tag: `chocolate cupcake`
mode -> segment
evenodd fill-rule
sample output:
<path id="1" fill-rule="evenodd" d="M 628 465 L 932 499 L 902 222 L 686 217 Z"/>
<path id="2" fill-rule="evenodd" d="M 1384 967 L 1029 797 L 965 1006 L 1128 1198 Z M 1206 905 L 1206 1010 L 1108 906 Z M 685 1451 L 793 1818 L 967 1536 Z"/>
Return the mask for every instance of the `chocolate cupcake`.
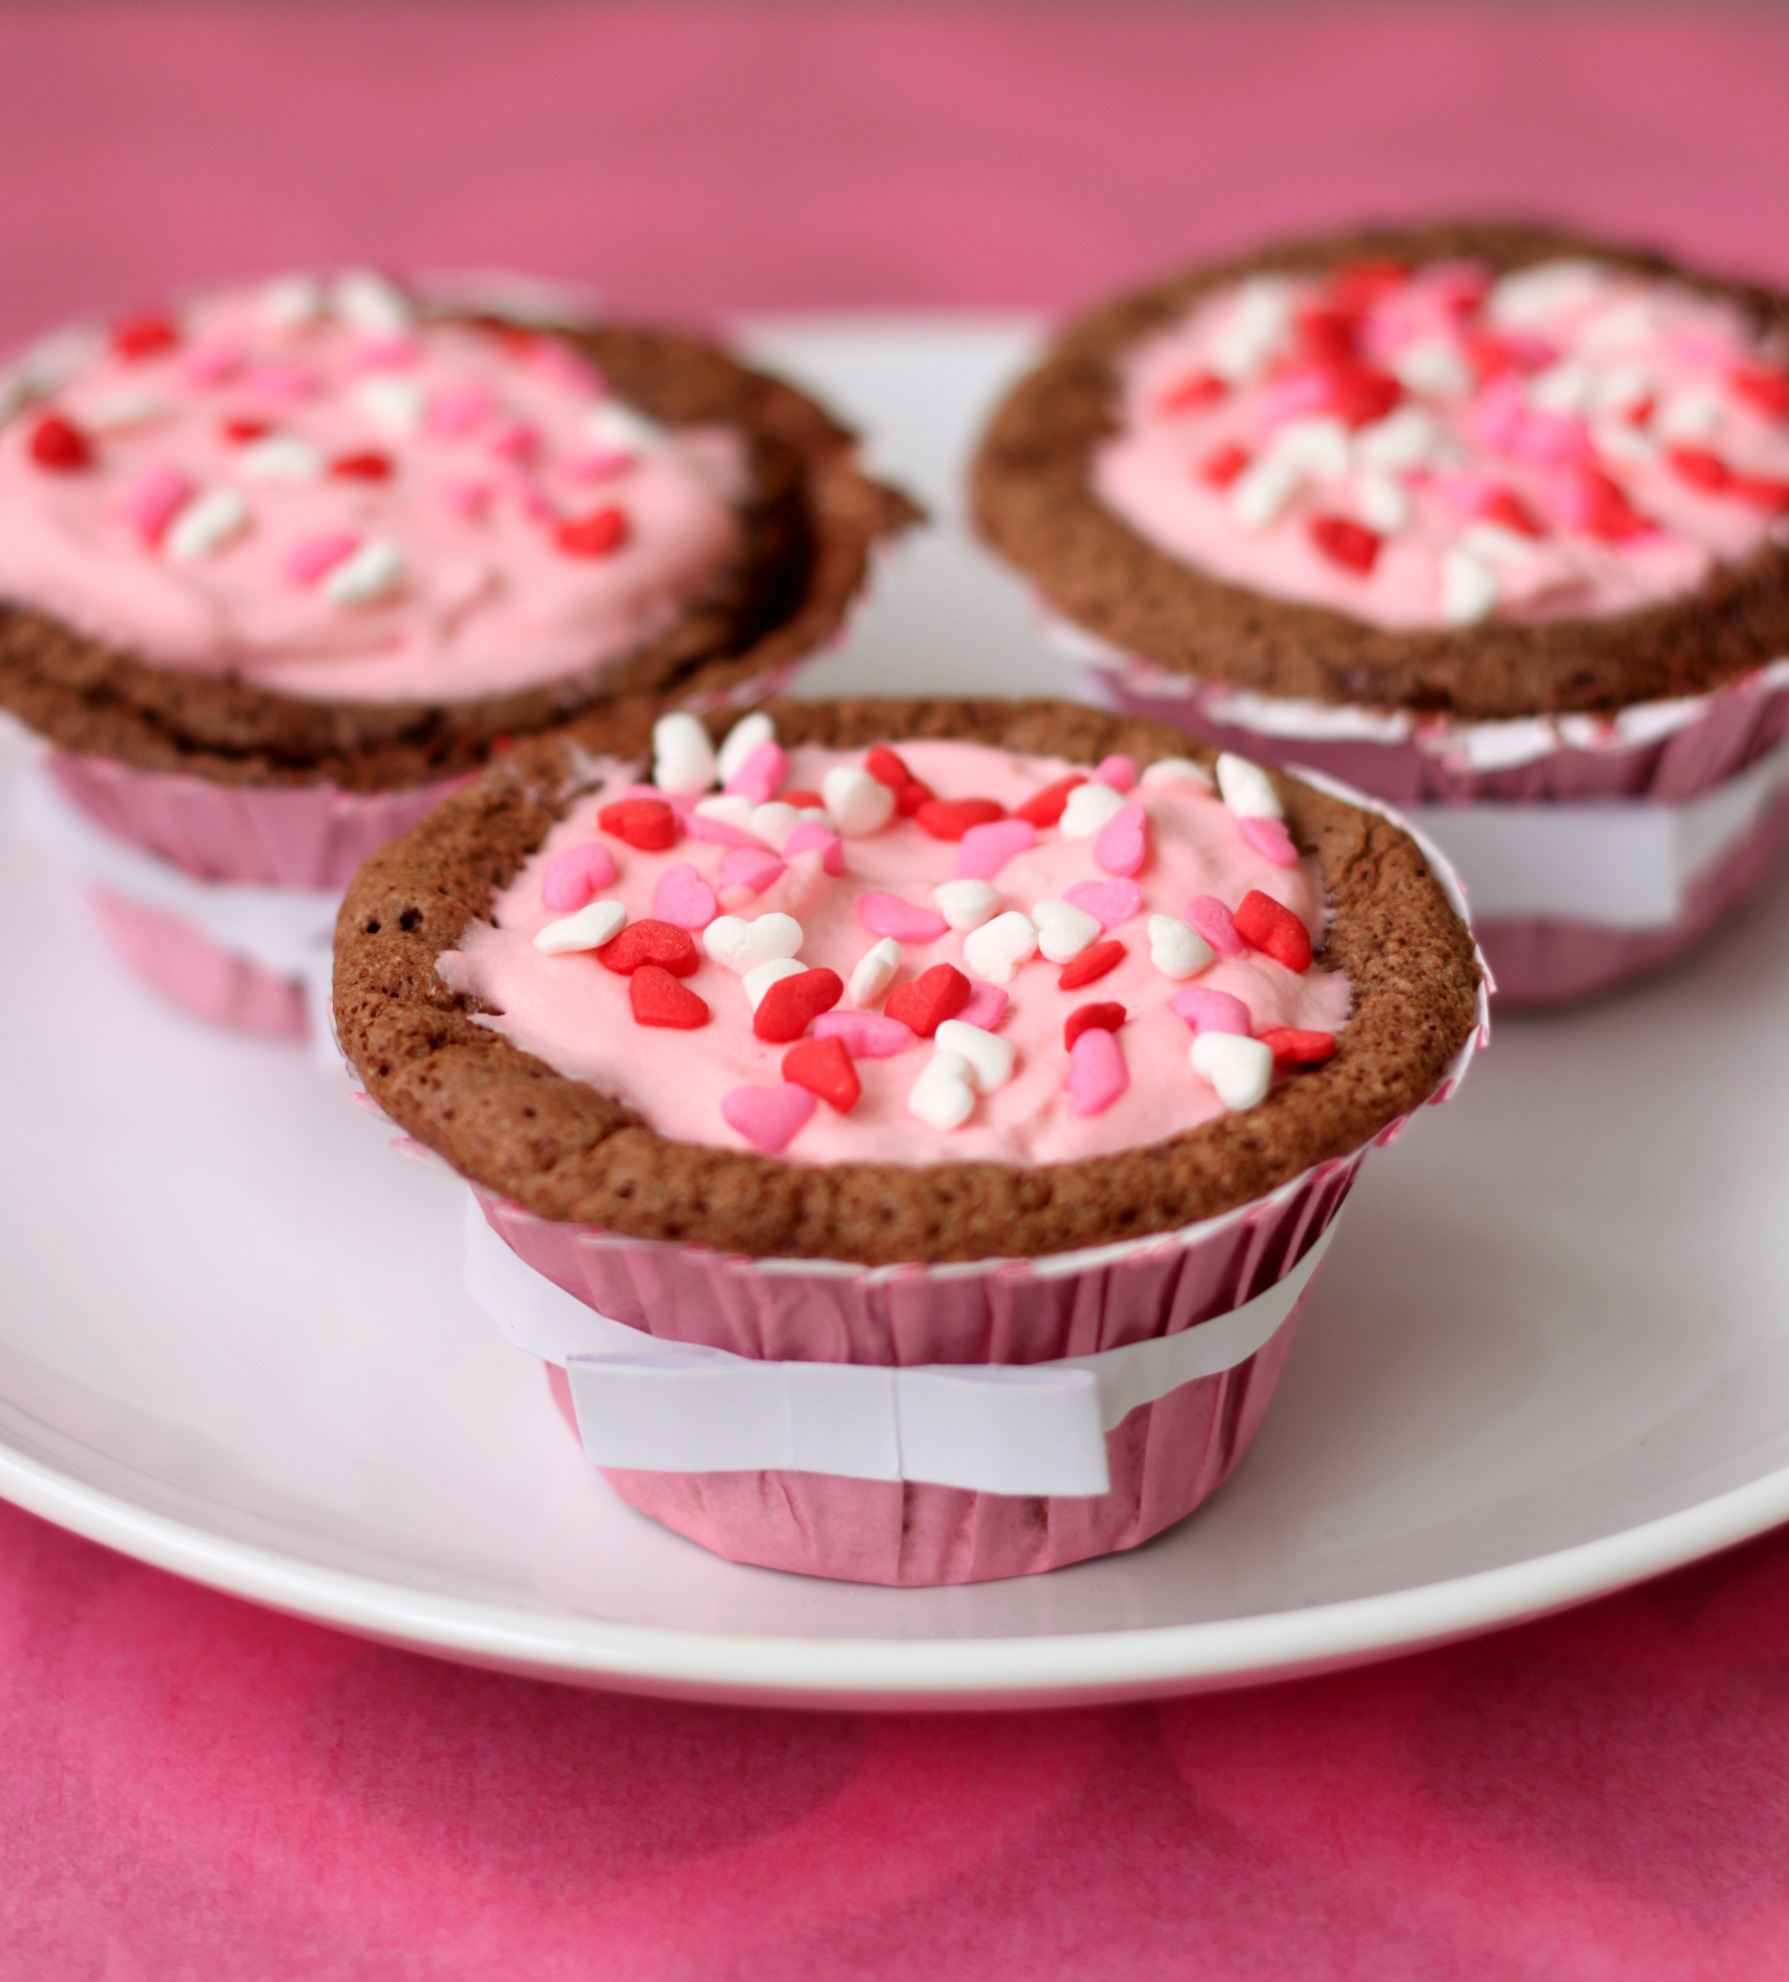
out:
<path id="1" fill-rule="evenodd" d="M 1460 862 L 1501 992 L 1537 1003 L 1600 989 L 1690 949 L 1761 880 L 1789 827 L 1789 668 L 1789 345 L 1783 296 L 1651 254 L 1526 224 L 1463 224 L 1377 229 L 1299 243 L 1184 274 L 1098 309 L 1069 327 L 993 416 L 973 472 L 978 527 L 1087 641 L 1097 694 L 1275 761 L 1321 766 L 1401 805 Z"/>
<path id="2" fill-rule="evenodd" d="M 516 750 L 362 869 L 337 924 L 336 1021 L 344 1048 L 378 1106 L 472 1181 L 481 1207 L 472 1282 L 514 1339 L 552 1363 L 593 1458 L 632 1505 L 735 1559 L 861 1580 L 934 1584 L 1031 1572 L 1137 1544 L 1189 1512 L 1235 1465 L 1268 1402 L 1329 1227 L 1370 1144 L 1456 1081 L 1484 1022 L 1476 951 L 1445 880 L 1398 824 L 1343 797 L 1198 747 L 1164 725 L 1061 704 L 922 701 L 773 705 L 738 722 L 633 705 Z"/>
<path id="3" fill-rule="evenodd" d="M 700 701 L 760 691 L 837 633 L 862 587 L 872 549 L 914 512 L 858 469 L 853 439 L 810 399 L 695 337 L 617 324 L 527 325 L 359 272 L 223 292 L 55 341 L 21 366 L 0 435 L 0 703 L 49 743 L 64 837 L 109 883 L 108 922 L 165 987 L 223 1017 L 285 1031 L 304 1023 L 290 970 L 266 970 L 266 926 L 287 910 L 275 952 L 323 919 L 359 861 L 510 742 L 640 690 Z"/>

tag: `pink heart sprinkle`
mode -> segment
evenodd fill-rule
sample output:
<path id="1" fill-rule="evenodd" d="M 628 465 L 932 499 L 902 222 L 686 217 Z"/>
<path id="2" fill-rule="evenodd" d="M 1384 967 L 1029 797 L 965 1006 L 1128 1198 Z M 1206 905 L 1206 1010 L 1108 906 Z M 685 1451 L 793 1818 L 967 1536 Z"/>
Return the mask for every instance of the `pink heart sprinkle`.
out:
<path id="1" fill-rule="evenodd" d="M 855 905 L 858 921 L 873 933 L 903 943 L 926 944 L 935 941 L 946 933 L 948 925 L 940 914 L 887 892 L 869 891 L 860 896 Z"/>
<path id="2" fill-rule="evenodd" d="M 1089 1027 L 1076 1038 L 1069 1052 L 1069 1068 L 1065 1086 L 1075 1112 L 1084 1117 L 1100 1114 L 1119 1098 L 1129 1085 L 1128 1071 L 1115 1034 L 1100 1027 Z"/>
<path id="3" fill-rule="evenodd" d="M 505 484 L 509 493 L 530 520 L 545 526 L 553 526 L 560 520 L 551 504 L 542 492 L 524 473 L 516 471 Z"/>
<path id="4" fill-rule="evenodd" d="M 959 843 L 956 867 L 957 877 L 992 881 L 1008 860 L 1036 845 L 1036 830 L 1029 822 L 1015 817 L 970 827 Z"/>
<path id="5" fill-rule="evenodd" d="M 456 513 L 469 519 L 481 516 L 488 508 L 495 492 L 493 484 L 487 481 L 456 480 L 444 485 L 442 491 L 444 500 Z"/>
<path id="6" fill-rule="evenodd" d="M 839 1037 L 854 1058 L 873 1058 L 888 1057 L 903 1051 L 914 1043 L 915 1035 L 906 1024 L 884 1014 L 857 1011 L 845 1012 L 834 1010 L 822 1014 L 813 1022 L 814 1037 Z"/>
<path id="7" fill-rule="evenodd" d="M 1063 899 L 1097 919 L 1104 930 L 1109 930 L 1140 912 L 1142 901 L 1140 891 L 1133 881 L 1118 879 L 1105 881 L 1081 881 L 1065 890 Z"/>
<path id="8" fill-rule="evenodd" d="M 1246 954 L 1248 946 L 1236 928 L 1232 913 L 1222 901 L 1212 895 L 1199 895 L 1188 902 L 1185 920 L 1222 956 L 1240 956 Z"/>
<path id="9" fill-rule="evenodd" d="M 770 802 L 781 788 L 787 772 L 787 753 L 771 739 L 755 746 L 724 785 L 725 794 L 745 797 L 757 804 Z"/>
<path id="10" fill-rule="evenodd" d="M 784 853 L 791 857 L 807 851 L 819 851 L 824 872 L 833 877 L 843 876 L 845 869 L 845 858 L 842 840 L 837 834 L 817 820 L 804 820 L 793 829 L 784 845 Z"/>
<path id="11" fill-rule="evenodd" d="M 560 464 L 562 472 L 570 479 L 582 483 L 598 482 L 613 479 L 635 466 L 636 456 L 624 450 L 610 447 L 594 447 L 579 451 L 565 458 Z"/>
<path id="12" fill-rule="evenodd" d="M 1468 413 L 1467 426 L 1469 437 L 1488 453 L 1501 454 L 1511 450 L 1520 430 L 1526 410 L 1526 402 L 1519 380 L 1507 374 L 1491 381 L 1476 397 Z"/>
<path id="13" fill-rule="evenodd" d="M 293 583 L 302 586 L 312 585 L 357 550 L 358 539 L 349 532 L 329 532 L 301 539 L 287 553 L 282 566 L 283 574 Z"/>
<path id="14" fill-rule="evenodd" d="M 1588 427 L 1584 421 L 1569 416 L 1531 410 L 1525 413 L 1508 450 L 1519 459 L 1546 465 L 1554 465 L 1590 461 L 1594 452 Z"/>
<path id="15" fill-rule="evenodd" d="M 585 906 L 601 888 L 608 886 L 615 878 L 616 866 L 610 850 L 600 842 L 592 842 L 557 853 L 548 860 L 542 874 L 542 906 L 555 913 L 570 913 Z"/>
<path id="16" fill-rule="evenodd" d="M 727 1124 L 765 1153 L 779 1153 L 813 1114 L 818 1098 L 807 1088 L 787 1082 L 771 1087 L 745 1085 L 730 1091 L 720 1101 L 720 1111 Z"/>
<path id="17" fill-rule="evenodd" d="M 1095 861 L 1106 873 L 1123 876 L 1134 876 L 1143 866 L 1147 856 L 1147 817 L 1141 805 L 1133 803 L 1123 807 L 1110 819 L 1097 838 L 1094 850 Z"/>
<path id="18" fill-rule="evenodd" d="M 530 360 L 537 371 L 574 391 L 595 397 L 603 394 L 607 383 L 599 369 L 555 336 L 545 336 L 536 341 L 530 350 Z"/>
<path id="19" fill-rule="evenodd" d="M 1135 761 L 1127 755 L 1115 754 L 1103 759 L 1093 771 L 1093 782 L 1105 785 L 1122 793 L 1128 793 L 1137 782 L 1138 772 Z"/>
<path id="20" fill-rule="evenodd" d="M 956 1014 L 957 1019 L 987 1031 L 997 1030 L 1010 1002 L 1009 993 L 999 986 L 973 979 L 970 999 Z"/>
<path id="21" fill-rule="evenodd" d="M 421 348 L 416 339 L 403 335 L 368 338 L 358 343 L 349 355 L 348 368 L 352 375 L 363 376 L 379 372 L 408 369 L 418 360 Z"/>
<path id="22" fill-rule="evenodd" d="M 653 899 L 653 917 L 694 932 L 704 928 L 718 915 L 718 905 L 714 892 L 690 863 L 680 863 L 665 870 L 656 883 Z"/>
<path id="23" fill-rule="evenodd" d="M 505 425 L 492 439 L 489 450 L 501 459 L 518 463 L 532 462 L 540 452 L 540 435 L 534 427 L 524 422 L 515 421 Z"/>
<path id="24" fill-rule="evenodd" d="M 762 855 L 766 853 L 763 843 L 750 833 L 725 821 L 694 811 L 687 822 L 686 830 L 691 838 L 701 842 L 713 843 Z"/>
<path id="25" fill-rule="evenodd" d="M 179 368 L 182 382 L 195 387 L 205 387 L 220 383 L 242 368 L 248 354 L 242 340 L 233 336 L 217 336 L 195 345 L 184 355 Z"/>
<path id="26" fill-rule="evenodd" d="M 426 431 L 434 436 L 449 439 L 460 437 L 488 416 L 495 409 L 495 396 L 488 386 L 476 382 L 445 388 L 437 393 L 429 406 L 425 423 Z"/>
<path id="27" fill-rule="evenodd" d="M 1203 986 L 1186 986 L 1170 999 L 1171 1009 L 1191 1026 L 1196 1033 L 1224 1033 L 1252 1037 L 1252 1027 L 1248 1009 L 1240 999 L 1229 993 Z"/>
<path id="28" fill-rule="evenodd" d="M 754 894 L 761 894 L 787 871 L 785 862 L 769 852 L 758 848 L 737 848 L 726 853 L 719 874 L 719 885 L 722 890 L 735 887 L 743 888 Z M 696 815 L 689 828 L 692 837 L 700 837 L 695 828 L 703 821 Z"/>
<path id="29" fill-rule="evenodd" d="M 297 365 L 272 364 L 253 367 L 243 374 L 240 384 L 244 392 L 256 399 L 282 405 L 293 405 L 313 397 L 319 389 L 318 375 L 309 368 Z"/>
<path id="30" fill-rule="evenodd" d="M 159 543 L 170 522 L 191 497 L 194 486 L 189 477 L 177 469 L 166 465 L 149 468 L 124 498 L 123 513 L 144 543 L 152 546 Z"/>
<path id="31" fill-rule="evenodd" d="M 1277 867 L 1292 868 L 1298 864 L 1298 852 L 1283 821 L 1265 817 L 1244 817 L 1239 822 L 1242 837 L 1262 857 Z"/>

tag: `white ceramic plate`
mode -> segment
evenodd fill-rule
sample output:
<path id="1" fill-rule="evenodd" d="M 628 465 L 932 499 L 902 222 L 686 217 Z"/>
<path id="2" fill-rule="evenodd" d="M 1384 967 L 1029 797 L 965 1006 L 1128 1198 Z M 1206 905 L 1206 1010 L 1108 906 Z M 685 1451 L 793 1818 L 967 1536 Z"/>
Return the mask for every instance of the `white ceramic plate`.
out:
<path id="1" fill-rule="evenodd" d="M 1789 886 L 1680 973 L 1609 1004 L 1550 1020 L 1505 1020 L 1458 1103 L 1430 1114 L 1367 1168 L 1263 1434 L 1230 1486 L 1183 1527 L 1140 1551 L 1037 1579 L 953 1590 L 897 1592 L 807 1581 L 716 1561 L 613 1501 L 556 1418 L 539 1366 L 507 1346 L 458 1283 L 459 1184 L 387 1150 L 388 1131 L 300 1052 L 215 1035 L 157 1004 L 113 963 L 71 885 L 0 822 L 7 1023 L 0 1030 L 0 1493 L 80 1532 L 226 1590 L 399 1644 L 576 1682 L 730 1699 L 918 1704 L 1086 1699 L 1215 1687 L 1344 1664 L 1488 1628 L 1619 1586 L 1789 1519 L 1789 1326 L 1782 1286 L 1789 1168 Z M 1023 325 L 962 322 L 759 326 L 758 344 L 866 421 L 883 460 L 949 514 L 952 470 L 978 407 L 1025 347 Z M 1017 592 L 945 531 L 896 559 L 852 649 L 815 670 L 816 692 L 887 686 L 1015 690 L 1066 685 Z"/>

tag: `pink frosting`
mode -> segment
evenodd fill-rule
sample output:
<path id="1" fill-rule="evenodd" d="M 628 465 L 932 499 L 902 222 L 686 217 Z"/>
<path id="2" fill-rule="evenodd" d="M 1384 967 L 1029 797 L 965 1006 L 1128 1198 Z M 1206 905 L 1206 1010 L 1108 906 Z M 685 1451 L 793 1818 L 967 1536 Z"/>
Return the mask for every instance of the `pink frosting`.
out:
<path id="1" fill-rule="evenodd" d="M 1142 784 L 1131 796 L 1148 817 L 1148 858 L 1135 878 L 1140 912 L 1098 936 L 1124 944 L 1124 960 L 1095 982 L 1071 992 L 1058 988 L 1060 966 L 1034 956 L 980 1010 L 1016 1051 L 1014 1074 L 954 1130 L 937 1129 L 909 1112 L 908 1095 L 933 1055 L 926 1039 L 889 1054 L 832 1018 L 810 1031 L 840 1037 L 854 1053 L 863 1094 L 847 1116 L 822 1103 L 793 1133 L 782 1155 L 795 1162 L 988 1160 L 1045 1164 L 1151 1143 L 1218 1115 L 1223 1104 L 1188 1063 L 1192 1029 L 1169 1005 L 1180 986 L 1151 963 L 1147 916 L 1184 913 L 1190 899 L 1209 894 L 1233 906 L 1254 889 L 1280 900 L 1317 932 L 1326 913 L 1319 879 L 1308 864 L 1287 870 L 1254 851 L 1221 801 L 1189 785 Z M 788 1048 L 756 1038 L 747 993 L 732 972 L 707 957 L 684 982 L 710 1005 L 711 1022 L 690 1032 L 641 1028 L 631 1016 L 629 984 L 587 952 L 552 955 L 536 949 L 533 936 L 555 917 L 541 899 L 549 864 L 593 837 L 598 809 L 636 785 L 640 765 L 599 764 L 602 790 L 578 803 L 458 950 L 439 959 L 443 979 L 494 1008 L 489 1022 L 519 1047 L 623 1100 L 660 1133 L 695 1143 L 750 1146 L 721 1113 L 724 1098 L 744 1086 L 775 1089 Z M 860 898 L 877 891 L 932 910 L 932 887 L 958 879 L 958 847 L 899 817 L 876 833 L 844 840 L 845 874 L 828 876 L 818 853 L 796 855 L 761 894 L 718 887 L 725 847 L 684 835 L 668 850 L 644 853 L 606 834 L 620 873 L 604 897 L 624 903 L 631 919 L 650 915 L 663 875 L 686 863 L 718 891 L 722 912 L 749 919 L 779 911 L 802 924 L 801 964 L 833 968 L 846 983 L 877 937 L 858 914 Z M 1341 975 L 1314 969 L 1298 975 L 1250 951 L 1214 960 L 1196 982 L 1240 999 L 1258 1033 L 1276 1025 L 1333 1032 L 1347 1020 L 1351 993 Z M 902 743 L 900 757 L 940 798 L 993 798 L 1011 809 L 1079 767 L 961 742 Z M 1069 839 L 1047 826 L 992 877 L 1006 911 L 1063 896 L 1083 882 L 1104 883 L 1092 838 Z M 1078 1112 L 1062 1025 L 1077 1006 L 1116 1002 L 1129 1014 L 1114 1037 L 1129 1083 L 1096 1113 Z M 964 959 L 965 934 L 953 930 L 904 945 L 896 990 L 939 962 L 952 962 L 988 993 Z M 829 769 L 862 764 L 862 755 L 802 746 L 790 751 L 785 788 L 820 792 Z M 1080 1098 L 1118 1085 L 1111 1067 L 1075 1083 Z M 857 1011 L 848 991 L 838 1013 Z"/>
<path id="2" fill-rule="evenodd" d="M 1594 263 L 1558 262 L 1498 280 L 1470 264 L 1255 280 L 1205 297 L 1169 329 L 1139 344 L 1123 365 L 1120 428 L 1096 453 L 1092 482 L 1104 502 L 1159 548 L 1233 583 L 1330 607 L 1387 627 L 1614 615 L 1694 590 L 1717 563 L 1747 557 L 1776 533 L 1789 502 L 1789 352 L 1778 333 L 1761 343 L 1731 304 Z"/>
<path id="3" fill-rule="evenodd" d="M 536 334 L 416 320 L 397 291 L 374 292 L 391 325 L 367 328 L 364 277 L 355 289 L 283 286 L 208 296 L 166 316 L 171 335 L 132 355 L 128 332 L 93 338 L 48 398 L 35 398 L 0 428 L 0 591 L 157 663 L 229 675 L 291 696 L 362 701 L 458 701 L 531 686 L 616 659 L 663 629 L 740 555 L 744 452 L 739 435 L 717 427 L 657 430 L 617 402 L 570 350 Z M 69 421 L 88 445 L 85 463 L 46 465 L 33 441 L 47 412 Z M 241 501 L 241 516 L 195 556 L 179 555 L 195 504 Z M 390 468 L 382 478 L 332 471 L 344 459 L 373 454 Z M 369 545 L 374 581 L 350 599 L 340 593 Z"/>

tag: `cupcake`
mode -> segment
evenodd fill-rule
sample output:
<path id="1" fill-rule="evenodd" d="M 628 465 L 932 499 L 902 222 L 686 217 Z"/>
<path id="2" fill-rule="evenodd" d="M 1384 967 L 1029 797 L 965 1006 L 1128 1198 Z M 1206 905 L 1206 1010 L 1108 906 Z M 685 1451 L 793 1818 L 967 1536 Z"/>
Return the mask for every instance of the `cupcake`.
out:
<path id="1" fill-rule="evenodd" d="M 858 469 L 854 439 L 806 396 L 690 336 L 608 323 L 541 327 L 355 272 L 224 291 L 55 340 L 18 368 L 0 432 L 0 704 L 51 746 L 38 823 L 92 873 L 110 932 L 164 990 L 214 1017 L 278 1033 L 305 1029 L 299 978 L 326 974 L 334 905 L 358 863 L 507 745 L 629 692 L 705 701 L 760 691 L 837 633 L 863 585 L 872 548 L 914 512 Z"/>
<path id="2" fill-rule="evenodd" d="M 1456 1082 L 1485 1022 L 1477 954 L 1447 881 L 1400 825 L 1339 795 L 1196 745 L 1165 725 L 1056 702 L 875 701 L 774 705 L 738 720 L 630 705 L 516 750 L 371 861 L 351 885 L 337 928 L 336 1022 L 373 1102 L 474 1185 L 470 1284 L 513 1340 L 547 1361 L 591 1458 L 628 1503 L 725 1557 L 879 1584 L 943 1584 L 1031 1573 L 1137 1545 L 1187 1514 L 1235 1467 L 1269 1401 L 1330 1228 L 1369 1146 Z"/>
<path id="3" fill-rule="evenodd" d="M 1460 224 L 1373 230 L 1302 243 L 1174 277 L 1073 323 L 993 416 L 973 471 L 978 527 L 1081 640 L 1096 696 L 1272 761 L 1323 768 L 1399 805 L 1459 863 L 1501 994 L 1540 1003 L 1600 990 L 1690 950 L 1762 880 L 1789 827 L 1789 553 L 1789 345 L 1783 296 L 1643 253 L 1528 225 Z"/>

